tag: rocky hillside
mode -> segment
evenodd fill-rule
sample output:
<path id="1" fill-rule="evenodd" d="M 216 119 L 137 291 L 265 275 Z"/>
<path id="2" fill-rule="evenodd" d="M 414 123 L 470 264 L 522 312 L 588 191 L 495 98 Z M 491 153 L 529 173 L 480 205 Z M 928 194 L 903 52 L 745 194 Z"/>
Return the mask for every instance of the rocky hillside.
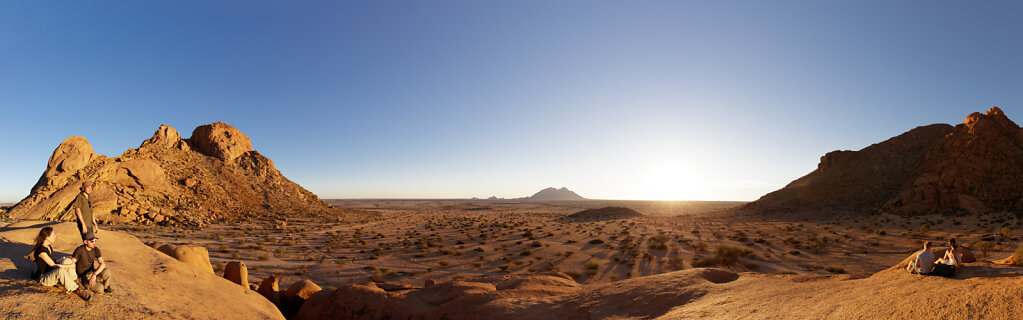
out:
<path id="1" fill-rule="evenodd" d="M 574 192 L 564 187 L 557 189 L 552 187 L 548 187 L 538 192 L 531 196 L 523 199 L 530 200 L 584 200 L 587 199 L 580 196 Z"/>
<path id="2" fill-rule="evenodd" d="M 95 187 L 91 197 L 97 219 L 102 221 L 168 224 L 200 226 L 211 220 L 257 217 L 269 218 L 294 214 L 309 214 L 331 212 L 332 208 L 310 192 L 284 177 L 274 166 L 273 162 L 252 148 L 249 138 L 228 124 L 218 122 L 197 127 L 189 139 L 182 139 L 174 128 L 163 125 L 137 148 L 112 158 L 96 154 L 84 137 L 71 137 L 62 142 L 51 155 L 46 169 L 27 197 L 9 210 L 9 217 L 25 219 L 74 220 L 74 214 L 67 209 L 79 192 L 83 181 L 94 181 Z"/>
<path id="3" fill-rule="evenodd" d="M 994 107 L 984 113 L 972 113 L 959 125 L 936 124 L 916 128 L 893 138 L 857 151 L 834 151 L 823 156 L 817 169 L 784 187 L 744 206 L 739 210 L 761 212 L 780 212 L 826 210 L 857 212 L 885 212 L 910 215 L 938 213 L 949 214 L 975 214 L 990 211 L 1013 211 L 1023 209 L 1023 131 L 998 108 Z"/>

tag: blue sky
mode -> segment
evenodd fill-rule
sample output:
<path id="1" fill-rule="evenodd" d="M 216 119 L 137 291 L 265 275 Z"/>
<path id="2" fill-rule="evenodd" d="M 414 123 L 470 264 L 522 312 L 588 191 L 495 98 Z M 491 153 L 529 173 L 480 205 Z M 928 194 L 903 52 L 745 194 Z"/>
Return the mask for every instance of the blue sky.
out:
<path id="1" fill-rule="evenodd" d="M 1013 119 L 1023 119 L 1023 29 L 1023 5 L 1007 1 L 963 2 L 943 1 L 391 1 L 0 1 L 0 202 L 21 200 L 40 176 L 53 149 L 67 136 L 85 136 L 97 152 L 112 157 L 137 146 L 163 123 L 177 128 L 186 138 L 195 126 L 222 120 L 240 129 L 286 176 L 325 198 L 408 198 L 521 197 L 548 186 L 567 187 L 586 197 L 612 199 L 753 200 L 813 170 L 822 154 L 835 149 L 859 149 L 921 125 L 960 122 L 968 113 L 999 105 Z"/>

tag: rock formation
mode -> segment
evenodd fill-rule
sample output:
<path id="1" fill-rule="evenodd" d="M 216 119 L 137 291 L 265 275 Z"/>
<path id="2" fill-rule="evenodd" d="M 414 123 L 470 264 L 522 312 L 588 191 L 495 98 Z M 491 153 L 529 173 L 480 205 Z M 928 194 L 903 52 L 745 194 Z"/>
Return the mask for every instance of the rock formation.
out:
<path id="1" fill-rule="evenodd" d="M 174 245 L 162 243 L 146 243 L 151 247 L 163 253 L 184 263 L 192 266 L 204 272 L 215 274 L 209 259 L 209 255 L 208 251 L 205 247 L 188 245 Z"/>
<path id="2" fill-rule="evenodd" d="M 250 139 L 232 126 L 218 122 L 196 128 L 191 138 L 183 140 L 174 128 L 163 125 L 137 148 L 128 150 L 119 156 L 111 158 L 94 153 L 90 144 L 82 137 L 70 137 L 60 144 L 51 156 L 46 169 L 32 190 L 31 194 L 9 210 L 8 216 L 24 219 L 73 220 L 75 216 L 66 210 L 80 191 L 81 182 L 92 180 L 96 184 L 91 196 L 97 220 L 146 224 L 170 224 L 200 227 L 210 220 L 237 219 L 249 217 L 269 218 L 297 214 L 310 214 L 332 212 L 332 208 L 313 194 L 283 176 L 269 159 L 252 149 Z"/>
<path id="3" fill-rule="evenodd" d="M 279 288 L 279 282 L 280 276 L 275 274 L 271 274 L 264 279 L 260 284 L 256 290 L 259 294 L 263 296 L 272 303 L 279 308 L 281 307 Z"/>
<path id="4" fill-rule="evenodd" d="M 963 123 L 955 126 L 940 124 L 919 127 L 880 143 L 872 145 L 858 151 L 834 151 L 823 156 L 817 169 L 784 187 L 742 207 L 744 211 L 767 212 L 815 211 L 882 212 L 910 215 L 939 213 L 944 214 L 975 214 L 990 211 L 1014 211 L 1023 209 L 1023 156 L 1023 129 L 1007 118 L 1000 108 L 993 107 L 984 114 L 976 113 L 970 114 Z"/>
<path id="5" fill-rule="evenodd" d="M 282 311 L 287 314 L 294 314 L 298 312 L 306 301 L 308 299 L 314 294 L 322 290 L 323 289 L 311 281 L 307 279 L 295 283 L 291 286 L 283 293 L 280 296 Z"/>
<path id="6" fill-rule="evenodd" d="M 235 283 L 245 287 L 249 287 L 247 268 L 244 262 L 240 261 L 232 261 L 228 262 L 224 270 L 224 278 L 229 280 Z"/>
<path id="7" fill-rule="evenodd" d="M 538 192 L 531 196 L 523 199 L 530 200 L 584 200 L 587 199 L 580 196 L 574 192 L 564 187 L 557 189 L 552 187 L 548 187 Z"/>

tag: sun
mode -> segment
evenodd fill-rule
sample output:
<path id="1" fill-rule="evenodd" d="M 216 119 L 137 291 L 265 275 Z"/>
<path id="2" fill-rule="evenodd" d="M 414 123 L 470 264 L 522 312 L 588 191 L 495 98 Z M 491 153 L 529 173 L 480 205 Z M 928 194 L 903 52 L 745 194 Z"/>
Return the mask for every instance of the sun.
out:
<path id="1" fill-rule="evenodd" d="M 659 166 L 650 168 L 641 185 L 642 189 L 639 193 L 641 197 L 647 200 L 693 200 L 700 196 L 700 191 L 698 188 L 698 182 L 692 173 L 687 171 L 681 166 Z"/>

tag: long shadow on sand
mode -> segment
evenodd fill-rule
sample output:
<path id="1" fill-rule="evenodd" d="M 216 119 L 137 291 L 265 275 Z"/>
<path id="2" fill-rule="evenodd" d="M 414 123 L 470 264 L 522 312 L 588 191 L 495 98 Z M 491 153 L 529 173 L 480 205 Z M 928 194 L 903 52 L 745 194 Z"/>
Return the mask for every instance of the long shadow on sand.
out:
<path id="1" fill-rule="evenodd" d="M 0 271 L 0 290 L 7 294 L 37 292 L 44 292 L 49 291 L 49 288 L 43 286 L 31 278 L 31 274 L 36 268 L 35 263 L 25 257 L 32 251 L 33 246 L 0 238 L 0 261 L 5 259 L 10 261 L 13 268 Z"/>
<path id="2" fill-rule="evenodd" d="M 41 228 L 47 226 L 51 226 L 60 223 L 56 221 L 44 221 L 46 222 L 41 222 L 34 224 L 26 226 L 14 227 L 5 226 L 0 228 L 0 232 L 5 231 L 10 231 L 26 229 L 30 229 Z"/>

